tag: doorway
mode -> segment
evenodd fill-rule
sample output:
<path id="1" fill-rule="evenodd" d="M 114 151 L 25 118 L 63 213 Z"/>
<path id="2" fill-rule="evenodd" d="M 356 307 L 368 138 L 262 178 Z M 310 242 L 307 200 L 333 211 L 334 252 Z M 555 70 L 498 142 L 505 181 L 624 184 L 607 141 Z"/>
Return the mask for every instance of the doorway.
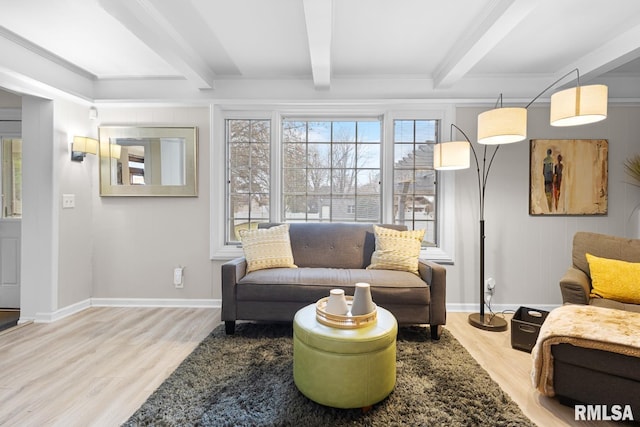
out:
<path id="1" fill-rule="evenodd" d="M 20 317 L 20 301 L 21 245 L 22 200 L 22 150 L 21 127 L 21 109 L 9 108 L 0 108 L 0 115 L 0 277 L 0 331 L 17 324 Z"/>

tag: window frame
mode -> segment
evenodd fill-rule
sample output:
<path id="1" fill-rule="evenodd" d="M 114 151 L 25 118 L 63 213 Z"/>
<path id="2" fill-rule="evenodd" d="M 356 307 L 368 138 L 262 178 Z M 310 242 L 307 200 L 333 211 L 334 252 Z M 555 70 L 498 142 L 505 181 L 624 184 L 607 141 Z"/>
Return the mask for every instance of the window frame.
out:
<path id="1" fill-rule="evenodd" d="M 336 104 L 317 106 L 282 104 L 212 104 L 210 110 L 210 118 L 213 128 L 211 133 L 210 170 L 211 195 L 210 204 L 210 259 L 224 261 L 244 255 L 240 245 L 226 245 L 226 178 L 227 153 L 225 133 L 227 119 L 271 119 L 271 167 L 272 173 L 271 192 L 278 197 L 270 197 L 271 220 L 275 222 L 282 221 L 283 208 L 281 199 L 283 174 L 282 165 L 283 145 L 281 141 L 282 118 L 298 118 L 339 120 L 380 117 L 382 123 L 381 162 L 381 175 L 382 223 L 393 223 L 393 128 L 394 120 L 409 120 L 432 119 L 440 121 L 440 137 L 445 139 L 444 131 L 454 120 L 454 105 L 438 103 L 420 103 L 398 104 L 390 102 Z M 423 248 L 420 257 L 444 264 L 454 264 L 455 242 L 455 173 L 451 171 L 437 171 L 437 233 L 439 246 Z"/>

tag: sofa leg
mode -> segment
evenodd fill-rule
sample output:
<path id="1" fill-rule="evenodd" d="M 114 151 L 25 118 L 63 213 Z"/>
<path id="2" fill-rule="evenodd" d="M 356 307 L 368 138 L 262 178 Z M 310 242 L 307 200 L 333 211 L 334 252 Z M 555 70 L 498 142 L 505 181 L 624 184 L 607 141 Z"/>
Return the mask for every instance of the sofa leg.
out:
<path id="1" fill-rule="evenodd" d="M 442 329 L 442 325 L 430 325 L 431 339 L 434 340 L 439 340 L 441 335 Z"/>
<path id="2" fill-rule="evenodd" d="M 227 335 L 233 335 L 235 332 L 235 321 L 225 321 L 225 331 Z"/>

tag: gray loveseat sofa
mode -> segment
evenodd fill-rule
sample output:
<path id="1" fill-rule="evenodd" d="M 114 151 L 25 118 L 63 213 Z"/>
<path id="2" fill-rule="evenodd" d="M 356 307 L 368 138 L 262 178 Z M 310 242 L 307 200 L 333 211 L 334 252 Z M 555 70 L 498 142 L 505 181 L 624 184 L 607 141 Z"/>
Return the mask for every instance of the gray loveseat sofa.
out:
<path id="1" fill-rule="evenodd" d="M 372 224 L 348 223 L 291 223 L 289 231 L 294 262 L 299 268 L 276 268 L 253 271 L 246 275 L 246 261 L 244 257 L 229 261 L 222 265 L 222 320 L 226 323 L 226 334 L 234 334 L 236 320 L 269 321 L 292 321 L 295 314 L 299 309 L 329 295 L 330 290 L 336 288 L 344 289 L 346 295 L 353 295 L 356 282 L 370 282 L 373 302 L 394 314 L 399 324 L 429 324 L 432 339 L 439 339 L 442 327 L 446 322 L 446 270 L 442 265 L 420 259 L 419 268 L 420 276 L 407 271 L 381 270 L 366 270 L 376 246 Z M 402 226 L 384 225 L 384 227 L 405 230 Z M 277 224 L 259 224 L 267 227 Z"/>

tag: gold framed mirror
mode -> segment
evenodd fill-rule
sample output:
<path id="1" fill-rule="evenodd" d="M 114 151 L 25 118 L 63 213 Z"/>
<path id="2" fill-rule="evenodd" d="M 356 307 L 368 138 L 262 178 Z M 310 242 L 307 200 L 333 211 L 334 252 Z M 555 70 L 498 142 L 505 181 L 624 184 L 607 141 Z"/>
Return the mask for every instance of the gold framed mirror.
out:
<path id="1" fill-rule="evenodd" d="M 197 127 L 110 126 L 100 126 L 99 130 L 100 182 L 100 196 L 144 196 L 197 197 Z"/>

